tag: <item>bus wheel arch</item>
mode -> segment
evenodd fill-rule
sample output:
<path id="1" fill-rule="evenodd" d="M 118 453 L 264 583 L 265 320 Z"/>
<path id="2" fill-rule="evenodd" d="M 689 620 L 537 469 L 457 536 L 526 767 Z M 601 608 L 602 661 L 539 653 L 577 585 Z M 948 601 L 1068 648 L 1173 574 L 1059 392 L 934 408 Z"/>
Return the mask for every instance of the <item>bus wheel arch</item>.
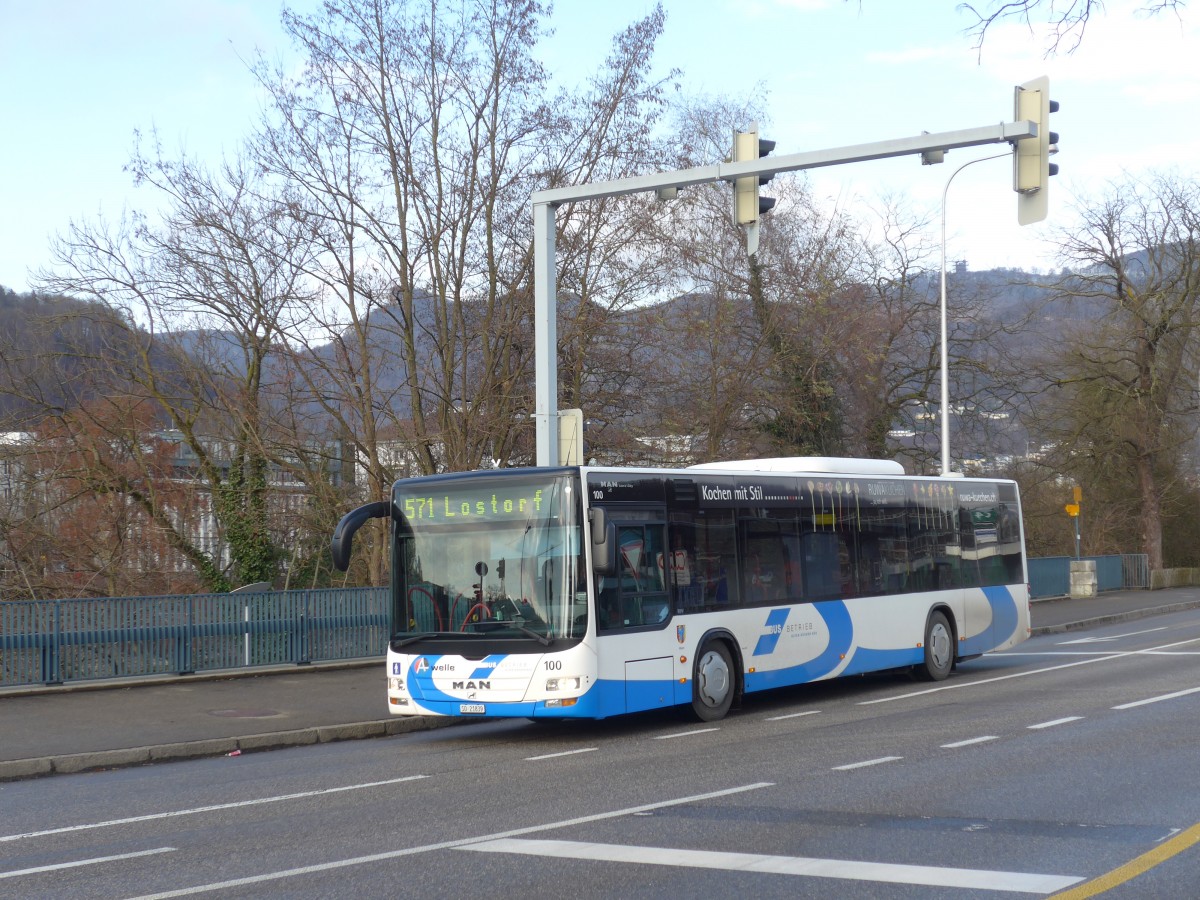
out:
<path id="1" fill-rule="evenodd" d="M 705 636 L 698 645 L 693 664 L 691 711 L 700 721 L 717 721 L 725 716 L 736 700 L 740 698 L 743 688 L 742 666 L 736 643 L 728 632 L 718 631 Z"/>
<path id="2" fill-rule="evenodd" d="M 940 681 L 946 679 L 952 670 L 956 661 L 957 638 L 952 611 L 947 607 L 940 605 L 933 608 L 928 615 L 924 635 L 924 660 L 914 668 L 914 672 L 919 679 L 927 681 Z"/>

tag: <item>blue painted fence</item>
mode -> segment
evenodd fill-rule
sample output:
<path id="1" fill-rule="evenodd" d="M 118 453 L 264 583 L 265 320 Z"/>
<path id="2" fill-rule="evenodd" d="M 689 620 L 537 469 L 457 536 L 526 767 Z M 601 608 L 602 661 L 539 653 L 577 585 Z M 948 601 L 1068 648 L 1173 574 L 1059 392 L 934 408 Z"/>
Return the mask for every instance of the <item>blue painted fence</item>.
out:
<path id="1" fill-rule="evenodd" d="M 1082 557 L 1096 562 L 1097 586 L 1099 591 L 1130 589 L 1148 589 L 1150 585 L 1149 578 L 1148 557 L 1144 554 L 1117 555 Z M 1074 557 L 1031 558 L 1027 559 L 1031 593 L 1034 599 L 1069 595 L 1070 588 L 1070 565 Z"/>
<path id="2" fill-rule="evenodd" d="M 385 653 L 388 617 L 388 591 L 385 587 L 298 591 L 0 602 L 0 686 L 61 683 L 109 678 L 171 674 L 379 656 Z"/>

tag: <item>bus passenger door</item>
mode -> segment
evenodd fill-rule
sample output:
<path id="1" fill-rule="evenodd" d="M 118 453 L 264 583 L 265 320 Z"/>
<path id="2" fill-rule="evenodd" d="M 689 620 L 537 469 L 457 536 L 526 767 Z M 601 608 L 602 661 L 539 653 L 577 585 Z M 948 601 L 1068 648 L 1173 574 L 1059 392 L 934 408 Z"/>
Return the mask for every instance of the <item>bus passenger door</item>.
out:
<path id="1" fill-rule="evenodd" d="M 658 523 L 617 523 L 617 575 L 599 577 L 597 596 L 598 625 L 601 632 L 661 625 L 669 616 L 669 605 L 664 568 L 663 525 Z"/>
<path id="2" fill-rule="evenodd" d="M 660 523 L 617 521 L 617 575 L 599 577 L 597 585 L 597 611 L 600 639 L 606 646 L 600 650 L 602 673 L 624 682 L 624 712 L 632 712 L 674 705 L 673 656 L 663 654 L 662 629 L 671 614 L 667 586 L 667 560 L 664 554 L 664 525 Z"/>

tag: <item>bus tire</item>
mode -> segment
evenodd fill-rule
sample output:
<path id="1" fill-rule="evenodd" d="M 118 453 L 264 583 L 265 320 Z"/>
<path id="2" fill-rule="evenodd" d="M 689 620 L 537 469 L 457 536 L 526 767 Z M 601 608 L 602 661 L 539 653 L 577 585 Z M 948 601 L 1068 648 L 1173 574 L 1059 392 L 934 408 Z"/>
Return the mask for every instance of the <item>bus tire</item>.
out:
<path id="1" fill-rule="evenodd" d="M 954 665 L 954 635 L 946 616 L 941 610 L 936 610 L 930 614 L 925 631 L 924 650 L 924 661 L 916 667 L 916 674 L 921 680 L 932 681 L 941 681 L 948 677 Z"/>
<path id="2" fill-rule="evenodd" d="M 735 675 L 731 654 L 722 641 L 713 641 L 704 645 L 697 656 L 693 676 L 692 711 L 700 721 L 715 721 L 724 717 L 730 708 L 735 694 Z"/>

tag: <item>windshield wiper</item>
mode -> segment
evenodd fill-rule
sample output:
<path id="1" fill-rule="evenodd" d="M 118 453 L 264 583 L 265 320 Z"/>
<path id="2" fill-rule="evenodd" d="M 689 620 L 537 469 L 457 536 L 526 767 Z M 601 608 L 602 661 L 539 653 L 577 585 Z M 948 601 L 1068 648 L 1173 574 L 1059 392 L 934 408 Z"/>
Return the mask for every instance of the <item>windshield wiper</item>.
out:
<path id="1" fill-rule="evenodd" d="M 549 646 L 554 642 L 551 638 L 526 627 L 521 623 L 511 620 L 490 620 L 481 622 L 473 623 L 471 627 L 477 630 L 496 630 L 506 627 L 510 627 L 535 640 L 544 646 Z"/>
<path id="2" fill-rule="evenodd" d="M 446 635 L 442 632 L 427 632 L 423 633 L 412 634 L 402 638 L 393 637 L 390 641 L 390 645 L 394 648 L 402 647 L 426 639 L 437 639 Z"/>

